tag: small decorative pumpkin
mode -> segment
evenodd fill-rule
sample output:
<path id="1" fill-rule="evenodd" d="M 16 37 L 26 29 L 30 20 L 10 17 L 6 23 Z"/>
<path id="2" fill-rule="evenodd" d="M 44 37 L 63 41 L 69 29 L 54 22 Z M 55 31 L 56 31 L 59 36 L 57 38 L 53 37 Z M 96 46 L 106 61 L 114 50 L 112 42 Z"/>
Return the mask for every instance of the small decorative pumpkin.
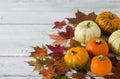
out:
<path id="1" fill-rule="evenodd" d="M 68 67 L 75 70 L 84 69 L 86 66 L 89 59 L 89 57 L 88 52 L 84 49 L 86 48 L 80 47 L 72 47 L 74 48 L 70 48 L 69 51 L 68 49 L 64 57 L 64 61 Z"/>
<path id="2" fill-rule="evenodd" d="M 113 32 L 108 39 L 108 43 L 111 50 L 115 53 L 119 55 L 120 55 L 120 30 L 116 30 L 118 31 Z"/>
<path id="3" fill-rule="evenodd" d="M 90 68 L 92 73 L 98 76 L 105 76 L 109 74 L 111 72 L 112 68 L 112 64 L 109 58 L 106 56 L 99 55 L 99 56 L 92 57 L 94 58 L 91 60 Z"/>
<path id="4" fill-rule="evenodd" d="M 101 30 L 107 34 L 110 34 L 116 30 L 120 28 L 120 19 L 116 14 L 112 14 L 114 13 L 107 11 L 109 12 L 104 12 L 100 13 L 96 18 L 96 21 L 99 26 L 100 26 Z"/>
<path id="5" fill-rule="evenodd" d="M 87 44 L 89 40 L 95 37 L 100 37 L 101 35 L 101 31 L 98 25 L 93 21 L 88 20 L 86 21 L 81 22 L 76 26 L 75 31 L 75 40 L 79 41 L 80 42 L 82 43 L 80 44 Z"/>
<path id="6" fill-rule="evenodd" d="M 91 56 L 102 55 L 107 56 L 109 51 L 109 47 L 105 40 L 104 39 L 99 37 L 98 39 L 97 37 L 92 39 L 87 43 L 86 47 L 85 47 L 88 52 Z"/>

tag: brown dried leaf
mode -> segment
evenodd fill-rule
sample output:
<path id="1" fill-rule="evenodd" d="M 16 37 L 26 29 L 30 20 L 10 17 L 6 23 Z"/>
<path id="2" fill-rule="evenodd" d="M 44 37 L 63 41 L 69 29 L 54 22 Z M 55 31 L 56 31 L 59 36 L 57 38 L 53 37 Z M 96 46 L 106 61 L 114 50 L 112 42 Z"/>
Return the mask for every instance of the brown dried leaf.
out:
<path id="1" fill-rule="evenodd" d="M 65 65 L 63 58 L 61 59 L 57 61 L 56 60 L 53 67 L 55 68 L 55 74 L 56 72 L 58 76 L 59 76 L 63 75 L 67 72 L 71 70 Z"/>
<path id="2" fill-rule="evenodd" d="M 44 58 L 47 53 L 47 50 L 45 46 L 43 44 L 41 49 L 39 46 L 33 47 L 35 51 L 30 53 L 32 54 L 29 56 L 34 57 Z"/>
<path id="3" fill-rule="evenodd" d="M 117 58 L 115 56 L 111 57 L 113 56 L 109 57 L 111 61 L 113 66 L 116 67 L 118 62 Z"/>
<path id="4" fill-rule="evenodd" d="M 74 25 L 75 26 L 79 23 L 85 20 L 90 20 L 95 21 L 97 15 L 93 12 L 92 12 L 87 15 L 86 14 L 81 12 L 78 10 L 76 14 L 75 12 L 76 18 L 68 18 L 66 19 L 70 22 L 69 23 Z"/>
<path id="5" fill-rule="evenodd" d="M 28 61 L 27 63 L 31 66 L 35 66 L 35 63 L 37 62 L 33 61 Z"/>
<path id="6" fill-rule="evenodd" d="M 77 73 L 72 73 L 71 77 L 77 79 L 87 79 L 85 78 L 86 76 L 86 72 L 81 71 L 77 71 Z"/>
<path id="7" fill-rule="evenodd" d="M 49 58 L 45 58 L 43 59 L 36 59 L 35 65 L 33 66 L 35 66 L 34 71 L 38 71 L 42 68 L 44 68 L 44 66 L 48 67 L 53 65 L 54 61 L 54 60 Z"/>
<path id="8" fill-rule="evenodd" d="M 43 75 L 43 79 L 53 79 L 54 72 L 54 68 L 52 67 L 48 67 L 48 69 L 46 69 L 44 68 L 39 71 L 40 72 L 38 73 Z"/>
<path id="9" fill-rule="evenodd" d="M 70 43 L 70 47 L 74 47 L 81 46 L 81 43 L 73 39 L 71 39 L 69 45 Z"/>
<path id="10" fill-rule="evenodd" d="M 80 18 L 84 16 L 85 16 L 87 15 L 83 13 L 78 10 L 75 14 L 77 16 L 74 18 L 67 18 L 67 19 L 69 22 L 70 23 L 74 25 L 75 26 L 80 22 L 83 20 L 79 19 Z"/>
<path id="11" fill-rule="evenodd" d="M 114 75 L 119 78 L 120 78 L 120 59 L 115 67 L 114 65 L 112 71 L 114 74 L 112 75 Z"/>
<path id="12" fill-rule="evenodd" d="M 83 18 L 85 20 L 90 20 L 95 21 L 97 16 L 94 12 L 89 13 L 86 17 L 85 15 Z"/>
<path id="13" fill-rule="evenodd" d="M 120 65 L 120 60 L 116 60 L 118 59 L 114 56 L 115 57 L 109 57 L 112 63 L 113 67 L 112 66 L 112 71 L 113 75 L 108 75 L 103 78 L 107 79 L 119 79 L 120 77 L 120 67 L 119 69 Z"/>

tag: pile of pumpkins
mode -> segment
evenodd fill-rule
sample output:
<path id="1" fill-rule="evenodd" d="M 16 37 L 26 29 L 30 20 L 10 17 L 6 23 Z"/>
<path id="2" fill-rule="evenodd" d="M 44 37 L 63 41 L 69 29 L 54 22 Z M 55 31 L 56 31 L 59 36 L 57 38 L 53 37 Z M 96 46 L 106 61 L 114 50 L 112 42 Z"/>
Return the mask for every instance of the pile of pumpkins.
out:
<path id="1" fill-rule="evenodd" d="M 64 57 L 64 60 L 66 64 L 69 68 L 77 70 L 86 68 L 86 64 L 87 65 L 89 60 L 91 60 L 90 63 L 90 69 L 92 73 L 98 76 L 103 76 L 107 75 L 111 72 L 112 68 L 112 64 L 109 58 L 108 59 L 109 50 L 109 48 L 112 52 L 117 54 L 120 55 L 120 23 L 120 19 L 117 15 L 112 13 L 113 12 L 103 12 L 99 14 L 98 14 L 95 22 L 90 20 L 86 20 L 82 22 L 79 23 L 75 28 L 74 34 L 74 38 L 75 40 L 80 42 L 85 47 L 73 47 L 66 51 L 66 53 Z M 104 38 L 101 37 L 101 35 L 103 32 L 109 36 L 107 39 L 108 41 L 107 43 Z"/>

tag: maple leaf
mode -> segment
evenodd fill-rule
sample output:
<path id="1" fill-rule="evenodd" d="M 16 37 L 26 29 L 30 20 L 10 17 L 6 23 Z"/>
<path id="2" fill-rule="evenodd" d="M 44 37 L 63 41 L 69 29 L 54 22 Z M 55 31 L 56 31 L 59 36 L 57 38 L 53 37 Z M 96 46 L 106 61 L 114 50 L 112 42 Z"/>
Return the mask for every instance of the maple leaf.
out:
<path id="1" fill-rule="evenodd" d="M 81 43 L 80 42 L 73 39 L 71 39 L 69 45 L 70 43 L 70 47 L 74 47 L 81 46 Z"/>
<path id="2" fill-rule="evenodd" d="M 42 59 L 36 59 L 34 66 L 35 66 L 35 67 L 33 71 L 38 71 L 42 68 L 52 66 L 54 62 L 54 60 L 49 58 L 46 58 Z"/>
<path id="3" fill-rule="evenodd" d="M 86 20 L 91 20 L 95 21 L 97 15 L 93 12 L 92 12 L 87 15 L 86 14 L 81 12 L 79 10 L 75 13 L 76 17 L 77 18 L 68 18 L 66 19 L 70 22 L 68 23 L 75 25 L 73 26 L 78 26 L 76 25 L 83 21 Z"/>
<path id="4" fill-rule="evenodd" d="M 55 70 L 55 74 L 56 72 L 58 76 L 59 76 L 63 75 L 67 72 L 71 70 L 65 65 L 64 60 L 62 57 L 60 60 L 56 61 L 55 62 L 53 66 Z"/>
<path id="5" fill-rule="evenodd" d="M 35 66 L 35 64 L 36 62 L 31 60 L 31 61 L 26 62 L 31 66 Z"/>
<path id="6" fill-rule="evenodd" d="M 77 79 L 87 79 L 85 78 L 86 76 L 86 72 L 84 71 L 77 71 L 76 73 L 72 73 L 71 77 Z"/>
<path id="7" fill-rule="evenodd" d="M 76 16 L 76 18 L 67 18 L 67 19 L 69 22 L 70 23 L 74 25 L 75 26 L 80 22 L 83 20 L 79 19 L 84 16 L 85 16 L 87 15 L 83 13 L 78 10 L 75 14 Z"/>
<path id="8" fill-rule="evenodd" d="M 112 71 L 114 74 L 112 75 L 114 75 L 119 78 L 120 78 L 120 59 L 115 67 L 114 65 Z"/>
<path id="9" fill-rule="evenodd" d="M 40 72 L 38 73 L 43 75 L 43 79 L 53 79 L 54 72 L 54 68 L 52 67 L 48 67 L 48 69 L 46 69 L 44 68 L 39 71 Z"/>
<path id="10" fill-rule="evenodd" d="M 54 21 L 54 25 L 55 25 L 53 28 L 63 29 L 61 28 L 66 25 L 66 22 L 65 21 L 61 21 L 61 22 L 56 21 L 55 23 Z"/>
<path id="11" fill-rule="evenodd" d="M 72 27 L 71 26 L 67 26 L 66 28 L 66 32 L 59 32 L 58 34 L 64 38 L 67 39 L 71 39 L 74 35 L 74 31 Z"/>
<path id="12" fill-rule="evenodd" d="M 65 47 L 64 46 L 56 45 L 55 46 L 47 45 L 48 49 L 50 49 L 52 51 L 49 55 L 56 59 L 59 59 L 64 56 L 64 51 Z"/>
<path id="13" fill-rule="evenodd" d="M 70 39 L 69 45 L 71 46 L 66 47 L 65 50 L 66 51 L 73 47 L 81 47 L 81 43 L 73 39 Z"/>
<path id="14" fill-rule="evenodd" d="M 120 77 L 120 67 L 119 69 L 120 65 L 120 60 L 116 60 L 118 59 L 114 56 L 113 57 L 109 57 L 112 63 L 113 67 L 112 66 L 112 71 L 113 75 L 108 75 L 103 78 L 107 79 L 119 79 Z"/>
<path id="15" fill-rule="evenodd" d="M 117 58 L 115 56 L 111 57 L 113 56 L 109 56 L 109 58 L 111 61 L 113 66 L 116 67 L 118 62 Z"/>
<path id="16" fill-rule="evenodd" d="M 85 21 L 86 20 L 90 20 L 95 21 L 97 16 L 94 12 L 89 13 L 87 16 L 84 16 Z"/>
<path id="17" fill-rule="evenodd" d="M 67 42 L 66 39 L 59 35 L 51 34 L 49 34 L 49 37 L 54 40 L 56 40 L 52 43 L 53 47 L 55 45 L 63 44 L 67 44 L 65 43 Z"/>
<path id="18" fill-rule="evenodd" d="M 39 46 L 33 47 L 35 51 L 30 53 L 32 54 L 29 56 L 34 57 L 38 57 L 42 58 L 45 57 L 46 53 L 47 55 L 47 50 L 45 46 L 43 45 L 42 44 L 42 48 L 38 47 Z"/>
<path id="19" fill-rule="evenodd" d="M 64 75 L 60 76 L 56 76 L 52 79 L 70 79 L 68 76 Z"/>

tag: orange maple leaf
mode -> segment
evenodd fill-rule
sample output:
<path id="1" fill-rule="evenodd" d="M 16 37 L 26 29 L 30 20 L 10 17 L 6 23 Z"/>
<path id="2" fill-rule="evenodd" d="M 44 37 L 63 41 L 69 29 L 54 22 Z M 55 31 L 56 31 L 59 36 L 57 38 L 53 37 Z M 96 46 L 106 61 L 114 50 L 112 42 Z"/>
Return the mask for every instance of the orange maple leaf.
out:
<path id="1" fill-rule="evenodd" d="M 67 40 L 61 36 L 60 35 L 50 34 L 49 33 L 49 37 L 55 41 L 51 43 L 53 44 L 51 45 L 55 45 L 66 44 Z"/>
<path id="2" fill-rule="evenodd" d="M 54 69 L 53 67 L 48 67 L 48 69 L 46 69 L 44 68 L 39 71 L 39 74 L 43 74 L 43 79 L 53 79 Z"/>
<path id="3" fill-rule="evenodd" d="M 71 70 L 66 66 L 63 58 L 62 58 L 59 60 L 55 61 L 54 65 L 53 66 L 55 70 L 55 73 L 57 73 L 57 75 L 61 76 L 62 75 Z"/>
<path id="4" fill-rule="evenodd" d="M 29 56 L 33 57 L 37 57 L 44 58 L 47 53 L 47 50 L 45 46 L 43 44 L 41 49 L 39 46 L 33 47 L 35 51 L 30 53 L 32 54 Z"/>

